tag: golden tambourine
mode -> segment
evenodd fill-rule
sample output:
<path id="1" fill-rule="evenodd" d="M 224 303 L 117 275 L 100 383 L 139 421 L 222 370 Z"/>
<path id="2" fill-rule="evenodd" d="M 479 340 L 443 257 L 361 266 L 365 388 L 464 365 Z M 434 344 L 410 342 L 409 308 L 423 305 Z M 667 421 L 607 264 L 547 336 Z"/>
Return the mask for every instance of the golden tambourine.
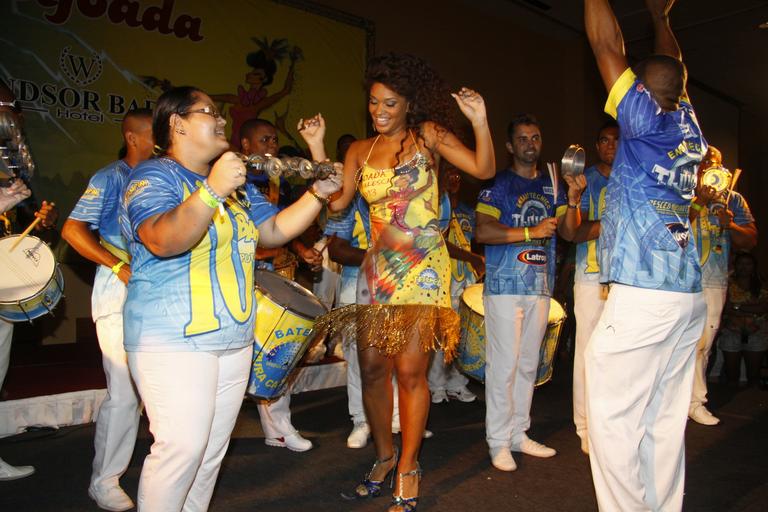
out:
<path id="1" fill-rule="evenodd" d="M 712 187 L 720 194 L 728 190 L 733 176 L 729 170 L 721 166 L 713 166 L 705 170 L 701 178 L 701 184 Z"/>

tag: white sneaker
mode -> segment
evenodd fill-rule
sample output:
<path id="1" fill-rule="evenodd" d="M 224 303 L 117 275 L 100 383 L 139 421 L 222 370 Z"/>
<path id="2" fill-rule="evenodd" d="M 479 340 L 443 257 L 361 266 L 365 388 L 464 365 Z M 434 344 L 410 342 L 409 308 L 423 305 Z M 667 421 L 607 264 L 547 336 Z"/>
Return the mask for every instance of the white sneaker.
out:
<path id="1" fill-rule="evenodd" d="M 265 445 L 276 447 L 285 447 L 292 451 L 299 452 L 307 451 L 313 448 L 312 442 L 304 438 L 303 438 L 298 431 L 286 436 L 278 438 L 265 438 Z"/>
<path id="2" fill-rule="evenodd" d="M 528 455 L 544 458 L 548 458 L 556 455 L 556 450 L 553 449 L 524 436 L 522 441 L 520 443 L 512 445 L 512 451 L 521 452 Z"/>
<path id="3" fill-rule="evenodd" d="M 88 492 L 89 497 L 95 501 L 99 508 L 110 511 L 117 512 L 126 511 L 131 509 L 135 506 L 132 500 L 123 490 L 118 484 L 108 488 L 97 489 L 93 487 L 89 487 Z"/>
<path id="4" fill-rule="evenodd" d="M 505 447 L 498 447 L 489 449 L 492 465 L 499 470 L 509 472 L 514 471 L 518 468 L 509 449 Z"/>
<path id="5" fill-rule="evenodd" d="M 689 417 L 698 423 L 703 425 L 712 426 L 719 424 L 720 420 L 716 417 L 703 405 L 699 405 L 689 412 Z"/>
<path id="6" fill-rule="evenodd" d="M 448 390 L 446 393 L 449 398 L 458 400 L 465 403 L 472 402 L 476 400 L 477 396 L 466 388 L 467 387 L 463 387 L 457 390 Z"/>
<path id="7" fill-rule="evenodd" d="M 361 422 L 359 423 L 355 423 L 351 432 L 347 439 L 347 447 L 356 449 L 364 448 L 367 444 L 370 433 L 370 428 L 367 422 Z"/>
<path id="8" fill-rule="evenodd" d="M 24 478 L 31 475 L 35 472 L 35 468 L 32 466 L 13 466 L 0 459 L 0 481 L 9 481 Z"/>
<path id="9" fill-rule="evenodd" d="M 432 403 L 437 404 L 449 401 L 448 396 L 445 390 L 440 389 L 433 391 L 431 395 L 431 399 Z"/>

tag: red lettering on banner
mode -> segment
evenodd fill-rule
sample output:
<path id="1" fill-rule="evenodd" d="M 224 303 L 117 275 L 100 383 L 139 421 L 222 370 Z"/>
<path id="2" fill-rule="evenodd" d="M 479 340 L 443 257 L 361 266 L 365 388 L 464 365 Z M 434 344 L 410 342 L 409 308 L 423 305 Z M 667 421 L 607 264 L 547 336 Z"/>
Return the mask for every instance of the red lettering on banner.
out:
<path id="1" fill-rule="evenodd" d="M 200 33 L 201 19 L 187 14 L 181 14 L 175 20 L 171 21 L 175 0 L 162 0 L 162 6 L 149 6 L 140 14 L 141 6 L 137 0 L 36 0 L 43 7 L 55 7 L 54 12 L 45 14 L 45 18 L 52 23 L 60 25 L 69 20 L 74 5 L 79 13 L 88 18 L 97 18 L 106 15 L 110 22 L 117 24 L 125 24 L 131 27 L 140 27 L 148 31 L 157 31 L 163 34 L 173 34 L 179 38 L 188 38 L 193 41 L 199 41 L 204 38 Z"/>

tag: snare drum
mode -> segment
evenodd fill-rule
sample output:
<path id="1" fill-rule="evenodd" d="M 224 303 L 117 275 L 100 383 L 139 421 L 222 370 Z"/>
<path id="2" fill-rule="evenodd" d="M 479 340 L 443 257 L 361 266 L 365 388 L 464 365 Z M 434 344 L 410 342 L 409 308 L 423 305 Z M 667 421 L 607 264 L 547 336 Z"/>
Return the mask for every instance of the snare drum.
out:
<path id="1" fill-rule="evenodd" d="M 485 349 L 486 345 L 485 334 L 483 297 L 483 284 L 479 283 L 467 287 L 463 293 L 459 311 L 461 322 L 461 335 L 457 359 L 457 367 L 465 374 L 481 382 L 485 380 Z M 550 299 L 550 308 L 547 328 L 541 345 L 539 363 L 535 385 L 539 386 L 549 381 L 552 377 L 554 361 L 562 327 L 566 315 L 561 305 L 555 299 Z"/>
<path id="2" fill-rule="evenodd" d="M 327 313 L 325 306 L 309 291 L 292 281 L 274 272 L 263 270 L 256 270 L 255 274 L 257 310 L 256 314 L 254 355 L 247 393 L 254 397 L 264 399 L 273 399 L 284 393 L 291 373 L 301 359 L 308 347 L 311 340 L 312 328 L 317 317 Z"/>
<path id="3" fill-rule="evenodd" d="M 0 318 L 10 322 L 30 321 L 51 312 L 63 295 L 64 285 L 63 276 L 51 250 L 48 245 L 38 238 L 30 235 L 25 236 L 13 250 L 10 249 L 22 235 L 12 235 L 0 239 Z"/>

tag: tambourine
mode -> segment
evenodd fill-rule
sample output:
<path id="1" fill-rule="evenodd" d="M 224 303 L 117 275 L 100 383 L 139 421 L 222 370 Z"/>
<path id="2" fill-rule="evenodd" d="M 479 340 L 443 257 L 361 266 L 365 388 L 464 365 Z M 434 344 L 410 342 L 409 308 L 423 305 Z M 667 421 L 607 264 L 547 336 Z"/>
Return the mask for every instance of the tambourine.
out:
<path id="1" fill-rule="evenodd" d="M 705 170 L 701 178 L 701 184 L 707 186 L 711 187 L 719 194 L 726 192 L 731 184 L 732 176 L 731 172 L 727 169 L 721 166 L 712 166 Z"/>
<path id="2" fill-rule="evenodd" d="M 575 176 L 583 174 L 585 165 L 585 151 L 579 144 L 572 144 L 567 148 L 561 161 L 561 174 L 564 176 Z"/>
<path id="3" fill-rule="evenodd" d="M 283 176 L 288 177 L 298 174 L 305 179 L 315 179 L 322 180 L 335 173 L 335 169 L 332 162 L 313 162 L 300 157 L 289 157 L 279 158 L 269 155 L 246 155 L 237 153 L 248 169 L 260 173 L 265 173 L 271 177 Z"/>

